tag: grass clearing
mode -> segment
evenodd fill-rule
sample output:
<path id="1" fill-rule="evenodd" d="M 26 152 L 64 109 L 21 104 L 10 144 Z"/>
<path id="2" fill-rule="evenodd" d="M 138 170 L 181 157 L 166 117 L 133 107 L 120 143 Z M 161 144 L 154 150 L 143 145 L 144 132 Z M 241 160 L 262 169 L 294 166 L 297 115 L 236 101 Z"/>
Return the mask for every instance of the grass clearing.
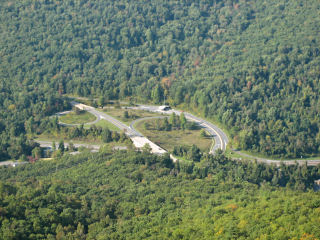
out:
<path id="1" fill-rule="evenodd" d="M 95 124 L 94 125 L 98 127 L 107 128 L 112 131 L 115 131 L 120 132 L 120 129 L 108 121 L 107 121 L 103 119 L 102 119 Z M 88 128 L 93 125 L 85 125 L 85 128 Z"/>
<path id="2" fill-rule="evenodd" d="M 130 124 L 132 121 L 140 118 L 157 116 L 161 116 L 161 114 L 147 111 L 141 110 L 132 109 L 118 108 L 104 108 L 103 111 L 104 112 L 109 115 L 121 121 L 127 125 L 131 125 Z M 124 117 L 125 111 L 127 111 L 129 117 L 127 118 Z"/>
<path id="3" fill-rule="evenodd" d="M 212 144 L 212 137 L 201 137 L 200 133 L 201 129 L 195 130 L 181 130 L 163 131 L 159 131 L 151 127 L 151 130 L 146 130 L 144 127 L 144 123 L 147 122 L 152 126 L 155 126 L 157 120 L 153 119 L 142 121 L 137 123 L 135 127 L 143 134 L 147 137 L 153 142 L 157 144 L 163 148 L 169 151 L 173 150 L 174 146 L 187 145 L 191 145 L 195 144 L 198 147 L 204 152 L 209 152 L 210 148 Z"/>
<path id="4" fill-rule="evenodd" d="M 70 124 L 83 124 L 95 121 L 96 119 L 96 117 L 90 113 L 86 111 L 80 111 L 79 115 L 74 112 L 71 112 L 67 114 L 63 115 L 59 117 L 59 121 L 63 123 Z"/>
<path id="5" fill-rule="evenodd" d="M 254 160 L 254 156 L 253 158 L 245 157 L 241 155 L 236 152 L 233 151 L 229 149 L 228 148 L 225 152 L 225 154 L 227 157 L 241 159 Z"/>

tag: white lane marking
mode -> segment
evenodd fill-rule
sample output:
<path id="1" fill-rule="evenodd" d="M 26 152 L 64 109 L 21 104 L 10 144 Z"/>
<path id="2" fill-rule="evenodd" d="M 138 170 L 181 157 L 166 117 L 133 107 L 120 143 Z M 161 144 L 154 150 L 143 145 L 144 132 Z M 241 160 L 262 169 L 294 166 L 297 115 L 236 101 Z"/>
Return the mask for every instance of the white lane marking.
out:
<path id="1" fill-rule="evenodd" d="M 210 129 L 211 129 L 215 132 L 219 139 L 221 143 L 222 144 L 223 142 L 221 137 L 215 129 L 211 127 L 206 123 L 203 124 L 205 125 Z M 220 146 L 222 146 L 220 144 L 216 144 Z M 224 150 L 223 148 L 222 150 Z"/>

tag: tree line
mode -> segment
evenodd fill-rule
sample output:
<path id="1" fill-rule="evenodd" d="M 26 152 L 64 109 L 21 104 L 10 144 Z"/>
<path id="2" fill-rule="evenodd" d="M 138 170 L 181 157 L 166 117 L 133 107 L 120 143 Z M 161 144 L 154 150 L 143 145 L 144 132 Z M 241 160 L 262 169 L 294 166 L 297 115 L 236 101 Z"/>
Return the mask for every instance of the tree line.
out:
<path id="1" fill-rule="evenodd" d="M 101 239 L 158 237 L 164 239 L 206 239 L 210 236 L 217 236 L 227 239 L 231 238 L 242 239 L 255 238 L 264 234 L 274 239 L 295 237 L 301 239 L 316 238 L 320 237 L 319 229 L 309 227 L 318 222 L 317 210 L 319 206 L 318 193 L 304 190 L 312 188 L 313 180 L 320 177 L 319 168 L 294 165 L 277 167 L 253 162 L 234 162 L 222 155 L 203 155 L 200 162 L 172 162 L 169 155 L 157 156 L 144 151 L 112 152 L 107 149 L 103 149 L 98 153 L 85 152 L 80 155 L 62 155 L 51 161 L 42 161 L 13 168 L 0 167 L 0 239 Z M 247 221 L 255 217 L 255 221 Z"/>

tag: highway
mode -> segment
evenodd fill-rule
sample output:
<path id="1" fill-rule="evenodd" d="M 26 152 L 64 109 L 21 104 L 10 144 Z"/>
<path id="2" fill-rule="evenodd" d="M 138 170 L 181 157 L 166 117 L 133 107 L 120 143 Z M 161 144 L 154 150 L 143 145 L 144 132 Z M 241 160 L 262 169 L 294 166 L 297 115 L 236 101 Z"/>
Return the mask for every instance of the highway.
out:
<path id="1" fill-rule="evenodd" d="M 183 112 L 185 114 L 186 119 L 192 121 L 197 122 L 201 126 L 214 137 L 215 143 L 213 147 L 211 148 L 210 153 L 213 154 L 219 149 L 225 152 L 228 142 L 228 138 L 224 132 L 220 128 L 213 124 L 203 119 L 197 117 L 187 112 Z M 243 153 L 239 151 L 231 150 L 247 159 L 254 159 L 258 162 L 280 166 L 282 163 L 286 165 L 292 165 L 297 163 L 301 165 L 307 163 L 308 166 L 315 166 L 320 164 L 320 159 L 308 160 L 277 160 L 256 157 Z M 132 109 L 138 109 L 147 111 L 156 112 L 163 114 L 170 114 L 174 113 L 180 115 L 182 111 L 174 110 L 174 109 L 166 111 L 161 111 L 158 106 L 140 105 L 136 107 L 132 107 Z M 236 158 L 232 158 L 233 160 L 237 161 L 241 161 L 244 159 Z M 144 119 L 138 119 L 133 122 L 135 122 L 140 121 Z M 153 118 L 158 118 L 156 117 L 150 117 Z M 133 123 L 131 124 L 133 128 Z"/>
<path id="2" fill-rule="evenodd" d="M 163 154 L 168 151 L 163 149 L 145 137 L 138 131 L 134 128 L 134 124 L 139 121 L 156 118 L 164 118 L 164 116 L 147 117 L 135 120 L 128 126 L 116 119 L 105 113 L 101 112 L 90 106 L 89 106 L 75 102 L 71 102 L 72 105 L 82 110 L 85 110 L 96 116 L 98 120 L 103 119 L 108 121 L 116 126 L 120 129 L 124 131 L 128 137 L 132 140 L 134 145 L 138 148 L 142 148 L 145 144 L 149 144 L 151 148 L 151 152 L 157 154 Z M 173 113 L 177 115 L 184 113 L 187 120 L 196 122 L 201 126 L 209 133 L 214 137 L 215 143 L 213 147 L 211 148 L 210 153 L 213 154 L 219 149 L 225 152 L 228 142 L 228 138 L 224 132 L 220 128 L 213 124 L 205 120 L 195 116 L 187 112 L 172 109 L 165 111 L 159 109 L 159 106 L 145 105 L 139 105 L 135 107 L 128 107 L 126 108 L 142 110 L 153 112 L 169 115 Z M 307 161 L 307 165 L 314 166 L 320 164 L 320 159 L 310 160 L 277 160 L 262 158 L 251 156 L 242 152 L 233 150 L 236 153 L 244 157 L 245 158 L 254 159 L 258 162 L 269 164 L 274 164 L 278 166 L 282 163 L 286 165 L 299 164 L 305 164 Z M 233 158 L 233 160 L 242 161 L 242 158 Z M 173 156 L 172 155 L 172 160 L 177 161 Z M 42 147 L 44 144 L 42 142 Z"/>
<path id="3" fill-rule="evenodd" d="M 131 139 L 136 147 L 141 149 L 143 147 L 148 143 L 151 148 L 151 152 L 155 154 L 163 154 L 168 152 L 152 142 L 138 131 L 134 128 L 134 124 L 140 121 L 157 118 L 164 118 L 167 116 L 158 116 L 142 118 L 134 120 L 129 127 L 120 121 L 105 113 L 97 110 L 94 107 L 88 106 L 74 101 L 70 103 L 81 110 L 85 110 L 96 116 L 96 121 L 89 123 L 92 124 L 97 123 L 99 120 L 104 119 L 116 126 L 121 130 L 123 130 L 127 136 Z M 203 119 L 197 117 L 189 113 L 172 109 L 165 111 L 159 109 L 159 106 L 139 105 L 135 107 L 126 107 L 128 108 L 149 111 L 169 115 L 173 113 L 179 116 L 183 112 L 187 120 L 195 122 L 213 136 L 215 143 L 211 149 L 209 154 L 214 154 L 219 149 L 225 152 L 228 142 L 228 138 L 224 132 L 217 126 Z M 232 151 L 246 158 L 254 159 L 258 162 L 269 164 L 273 164 L 278 166 L 282 163 L 286 165 L 292 165 L 297 163 L 301 165 L 307 163 L 308 166 L 315 166 L 320 164 L 320 159 L 308 160 L 275 160 L 251 156 L 239 151 L 234 150 Z M 81 144 L 74 143 L 74 147 L 84 147 L 93 149 L 93 151 L 97 151 L 101 145 Z M 37 141 L 41 147 L 51 147 L 53 142 L 44 141 Z M 22 163 L 9 161 L 5 162 L 0 162 L 0 165 L 10 165 L 15 166 Z M 174 162 L 178 160 L 174 156 L 170 155 Z M 242 158 L 233 158 L 233 160 L 242 161 Z M 59 123 L 62 125 L 68 125 L 69 124 Z M 64 146 L 68 146 L 67 142 Z M 75 124 L 70 124 L 71 127 Z M 65 114 L 64 112 L 59 114 Z"/>

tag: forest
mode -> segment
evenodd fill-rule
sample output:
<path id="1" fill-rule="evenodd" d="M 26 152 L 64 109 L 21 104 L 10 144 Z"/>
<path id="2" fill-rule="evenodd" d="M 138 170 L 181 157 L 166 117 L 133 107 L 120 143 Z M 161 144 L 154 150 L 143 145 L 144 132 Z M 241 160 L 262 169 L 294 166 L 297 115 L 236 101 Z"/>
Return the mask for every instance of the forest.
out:
<path id="1" fill-rule="evenodd" d="M 43 131 L 52 113 L 70 108 L 64 94 L 109 100 L 130 99 L 136 102 L 163 103 L 164 99 L 171 105 L 188 110 L 219 123 L 229 132 L 232 148 L 245 150 L 278 157 L 305 157 L 318 155 L 320 150 L 319 116 L 320 36 L 319 2 L 315 0 L 306 1 L 282 0 L 277 1 L 261 0 L 197 0 L 165 1 L 153 0 L 148 2 L 123 0 L 118 1 L 104 0 L 67 0 L 63 1 L 43 0 L 38 1 L 28 0 L 17 1 L 3 0 L 0 5 L 0 160 L 18 158 L 23 154 L 29 154 L 34 145 L 30 139 L 30 135 Z"/>
<path id="2" fill-rule="evenodd" d="M 181 162 L 173 163 L 168 156 L 156 156 L 148 152 L 124 151 L 113 152 L 107 148 L 102 148 L 99 153 L 84 152 L 83 154 L 74 156 L 67 154 L 49 161 L 41 161 L 17 167 L 0 167 L 0 239 L 33 239 L 78 239 L 197 239 L 320 239 L 319 219 L 320 209 L 319 192 L 312 191 L 313 180 L 320 177 L 320 168 L 301 166 L 282 166 L 278 169 L 272 166 L 250 162 L 233 162 L 222 154 L 202 156 L 200 162 Z"/>
<path id="3" fill-rule="evenodd" d="M 216 155 L 201 152 L 197 146 L 174 146 L 173 153 L 184 160 L 173 163 L 168 154 L 161 156 L 151 154 L 147 146 L 139 152 L 129 147 L 126 151 L 112 150 L 108 144 L 130 142 L 124 134 L 94 126 L 86 128 L 82 125 L 72 128 L 60 126 L 54 114 L 71 108 L 70 97 L 85 97 L 97 108 L 112 100 L 120 105 L 120 100 L 132 103 L 168 104 L 173 107 L 191 112 L 219 124 L 229 135 L 231 148 L 277 157 L 294 158 L 320 156 L 319 92 L 320 88 L 320 5 L 318 0 L 153 0 L 149 1 L 135 0 L 23 0 L 19 1 L 1 0 L 0 7 L 0 160 L 37 158 L 41 150 L 33 138 L 41 134 L 61 136 L 65 139 L 98 141 L 106 144 L 96 153 L 81 148 L 81 154 L 71 156 L 61 140 L 51 159 L 41 160 L 15 167 L 0 166 L 0 239 L 55 239 L 59 240 L 70 239 L 239 239 L 320 239 L 319 217 L 320 213 L 319 192 L 314 191 L 314 181 L 320 178 L 320 166 L 311 167 L 297 164 L 276 166 L 263 164 L 253 161 L 234 161 L 218 151 Z M 173 115 L 157 122 L 157 129 L 162 132 L 195 128 L 183 117 Z"/>

